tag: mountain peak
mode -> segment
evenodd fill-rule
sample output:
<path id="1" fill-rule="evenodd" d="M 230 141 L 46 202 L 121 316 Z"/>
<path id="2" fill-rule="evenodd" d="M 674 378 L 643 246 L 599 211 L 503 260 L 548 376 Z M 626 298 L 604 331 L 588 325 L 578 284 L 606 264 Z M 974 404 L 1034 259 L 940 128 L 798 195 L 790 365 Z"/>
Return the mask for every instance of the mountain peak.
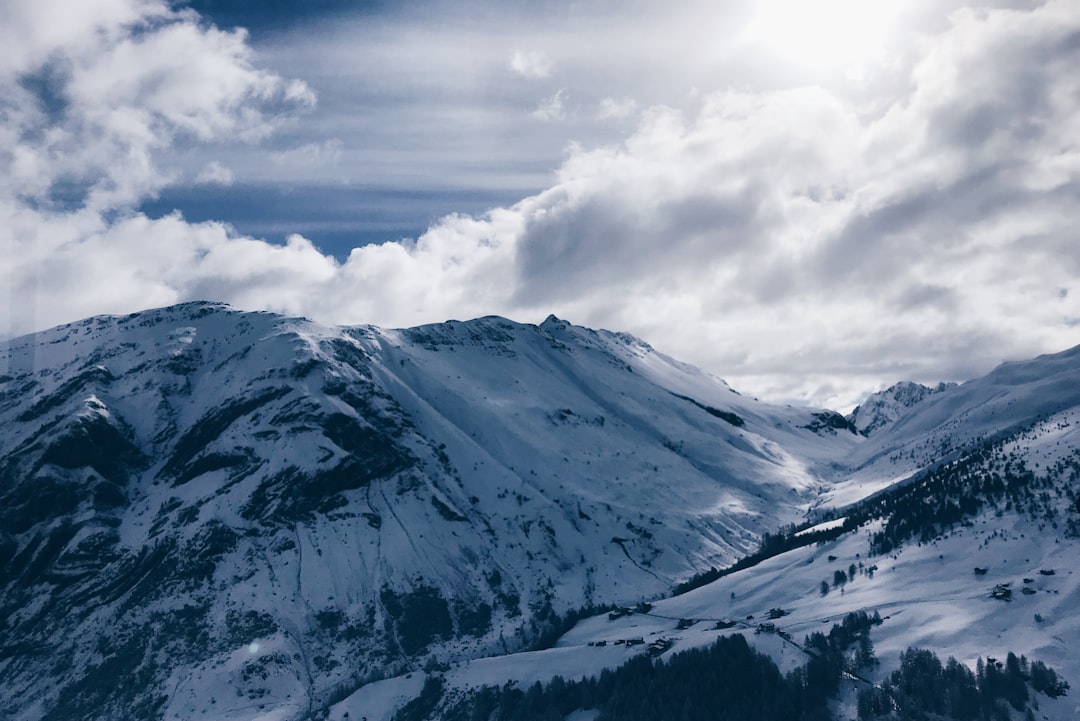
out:
<path id="1" fill-rule="evenodd" d="M 867 435 L 893 423 L 908 410 L 922 402 L 928 397 L 956 387 L 956 383 L 940 383 L 933 387 L 909 381 L 902 381 L 886 389 L 872 394 L 849 414 L 848 418 L 860 433 Z"/>
<path id="2" fill-rule="evenodd" d="M 24 709 L 46 708 L 46 719 L 121 717 L 158 700 L 164 687 L 178 689 L 158 718 L 254 718 L 252 701 L 280 710 L 313 705 L 373 678 L 520 649 L 574 608 L 654 600 L 698 571 L 729 564 L 780 526 L 804 522 L 809 507 L 829 512 L 1021 422 L 1080 405 L 1079 366 L 1068 357 L 1044 360 L 957 388 L 903 383 L 873 395 L 851 415 L 864 435 L 844 432 L 841 417 L 812 409 L 781 407 L 739 396 L 720 380 L 664 355 L 629 334 L 579 327 L 551 315 L 539 327 L 493 316 L 390 331 L 371 326 L 333 327 L 270 313 L 247 313 L 219 303 L 196 302 L 124 316 L 95 317 L 0 345 L 0 424 L 0 627 L 11 638 L 0 686 L 0 716 L 29 717 Z M 716 615 L 712 608 L 680 611 L 678 617 Z M 116 675 L 142 679 L 139 684 L 114 685 Z M 1072 426 L 1054 417 L 1055 434 Z M 1002 390 L 1001 379 L 1023 384 Z"/>
<path id="3" fill-rule="evenodd" d="M 549 314 L 545 320 L 540 325 L 541 328 L 556 327 L 569 326 L 569 322 L 561 319 L 553 314 Z"/>
<path id="4" fill-rule="evenodd" d="M 924 385 L 910 381 L 902 381 L 890 386 L 885 390 L 870 394 L 863 403 L 850 412 L 847 417 L 859 432 L 866 436 L 896 421 L 909 409 L 918 405 L 930 396 L 945 392 L 956 387 L 957 383 L 940 383 L 934 386 Z"/>

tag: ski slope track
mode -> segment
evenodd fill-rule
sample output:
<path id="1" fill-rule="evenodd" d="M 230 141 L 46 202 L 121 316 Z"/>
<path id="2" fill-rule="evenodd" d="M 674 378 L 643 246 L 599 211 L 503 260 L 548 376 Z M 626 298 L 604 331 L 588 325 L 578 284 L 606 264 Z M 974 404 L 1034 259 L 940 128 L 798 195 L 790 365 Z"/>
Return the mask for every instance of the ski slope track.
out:
<path id="1" fill-rule="evenodd" d="M 390 719 L 436 674 L 457 694 L 480 685 L 579 677 L 617 666 L 643 649 L 613 642 L 630 637 L 672 639 L 676 648 L 707 644 L 721 633 L 741 633 L 784 665 L 796 664 L 800 650 L 746 619 L 777 607 L 790 611 L 778 624 L 794 639 L 849 610 L 878 610 L 887 621 L 873 631 L 883 674 L 907 645 L 922 645 L 973 664 L 976 657 L 1015 651 L 1039 656 L 1080 689 L 1077 553 L 1074 463 L 1079 446 L 1080 350 L 1003 366 L 982 379 L 934 388 L 905 383 L 871 397 L 847 419 L 833 411 L 772 405 L 741 395 L 721 380 L 665 356 L 631 335 L 581 328 L 553 317 L 535 326 L 492 317 L 396 330 L 366 326 L 341 328 L 211 303 L 192 303 L 120 317 L 92 318 L 0 344 L 0 719 Z M 869 500 L 905 489 L 930 494 L 929 474 L 1017 468 L 1021 460 L 1038 474 L 1042 500 L 980 509 L 957 522 L 875 553 L 872 534 L 894 528 Z M 764 535 L 814 527 L 839 537 L 786 552 L 672 598 L 676 584 L 756 551 Z M 631 606 L 650 600 L 649 614 L 588 616 L 572 627 L 559 620 L 581 609 Z M 1075 718 L 1073 697 L 1043 704 L 1048 718 Z M 858 570 L 843 587 L 820 589 L 851 564 Z M 1010 602 L 990 598 L 993 588 L 1008 582 L 1016 593 Z M 851 689 L 837 701 L 839 714 L 854 713 Z M 861 518 L 858 529 L 841 535 L 838 519 Z M 720 619 L 739 619 L 731 629 L 715 629 Z M 542 639 L 554 647 L 530 651 Z"/>

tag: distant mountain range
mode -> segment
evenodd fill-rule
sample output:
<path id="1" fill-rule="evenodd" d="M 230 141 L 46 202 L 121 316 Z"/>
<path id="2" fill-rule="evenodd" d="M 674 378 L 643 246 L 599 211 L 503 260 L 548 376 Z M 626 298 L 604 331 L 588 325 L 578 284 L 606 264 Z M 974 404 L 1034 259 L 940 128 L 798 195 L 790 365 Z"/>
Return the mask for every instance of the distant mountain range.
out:
<path id="1" fill-rule="evenodd" d="M 612 668 L 644 649 L 599 642 L 618 632 L 669 639 L 663 624 L 793 605 L 791 625 L 849 610 L 899 608 L 925 578 L 918 608 L 872 631 L 880 650 L 923 641 L 943 652 L 958 632 L 991 643 L 985 613 L 946 613 L 933 596 L 970 585 L 1017 651 L 1045 656 L 1066 678 L 1077 680 L 1078 595 L 1075 463 L 1080 446 L 1073 419 L 1080 404 L 1080 350 L 1004 365 L 982 379 L 931 388 L 905 382 L 870 397 L 850 415 L 761 403 L 625 334 L 582 328 L 552 317 L 536 327 L 493 317 L 406 329 L 338 328 L 210 303 L 192 303 L 120 317 L 93 318 L 0 344 L 0 719 L 239 719 L 392 718 L 434 678 L 461 694 L 482 684 L 524 683 Z M 752 626 L 709 630 L 691 622 L 676 645 L 694 647 Z M 990 598 L 1005 560 L 1023 577 L 1009 580 L 1016 603 Z M 840 589 L 825 554 L 860 571 Z M 1011 551 L 983 553 L 1002 539 L 1015 540 L 1025 560 Z M 1042 707 L 1064 719 L 1068 698 L 1049 701 Z M 783 656 L 776 637 L 752 641 Z M 936 562 L 926 551 L 932 543 L 950 547 Z M 650 614 L 605 613 L 642 604 Z M 1036 557 L 1058 573 L 1038 577 Z M 1033 598 L 1042 622 L 1021 608 Z M 665 601 L 674 588 L 697 589 Z"/>

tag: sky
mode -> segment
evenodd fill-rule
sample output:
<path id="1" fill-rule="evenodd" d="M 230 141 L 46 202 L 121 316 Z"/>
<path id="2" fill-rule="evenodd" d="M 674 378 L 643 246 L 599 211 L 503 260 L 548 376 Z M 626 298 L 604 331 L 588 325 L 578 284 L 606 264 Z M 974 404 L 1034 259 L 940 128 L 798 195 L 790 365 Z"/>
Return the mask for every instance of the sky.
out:
<path id="1" fill-rule="evenodd" d="M 494 314 L 537 324 L 550 313 L 582 325 L 628 331 L 762 399 L 848 410 L 867 394 L 901 380 L 962 382 L 1002 363 L 1080 345 L 1080 0 L 1001 0 L 972 6 L 959 0 L 734 0 L 722 2 L 403 0 L 7 0 L 0 5 L 0 207 L 0 338 L 21 335 L 96 314 L 118 314 L 200 298 L 306 317 L 325 323 L 400 327 Z"/>

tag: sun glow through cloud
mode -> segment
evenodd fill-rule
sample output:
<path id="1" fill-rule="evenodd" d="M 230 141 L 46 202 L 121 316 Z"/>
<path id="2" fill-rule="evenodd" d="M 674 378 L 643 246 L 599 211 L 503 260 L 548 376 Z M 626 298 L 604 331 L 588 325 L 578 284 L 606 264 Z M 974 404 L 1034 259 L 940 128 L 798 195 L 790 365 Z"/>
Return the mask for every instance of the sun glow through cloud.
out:
<path id="1" fill-rule="evenodd" d="M 800 0 L 768 0 L 761 3 L 748 28 L 747 36 L 751 43 L 803 66 L 819 69 L 856 68 L 879 59 L 883 53 L 900 10 L 898 2 L 886 0 L 867 2 L 863 0 L 821 0 L 811 3 Z"/>

